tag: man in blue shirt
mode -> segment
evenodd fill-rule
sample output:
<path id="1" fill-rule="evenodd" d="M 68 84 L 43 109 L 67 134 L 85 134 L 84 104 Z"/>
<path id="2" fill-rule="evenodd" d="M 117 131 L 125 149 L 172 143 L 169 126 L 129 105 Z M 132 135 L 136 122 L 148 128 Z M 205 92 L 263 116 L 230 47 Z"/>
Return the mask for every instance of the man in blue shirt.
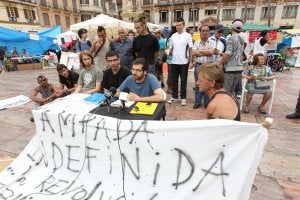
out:
<path id="1" fill-rule="evenodd" d="M 121 66 L 122 66 L 130 70 L 131 70 L 132 65 L 134 58 L 133 45 L 133 41 L 128 38 L 127 35 L 127 34 L 124 28 L 119 28 L 118 31 L 118 39 L 112 42 L 111 47 L 113 51 L 117 52 L 118 56 L 119 54 L 120 60 Z"/>
<path id="2" fill-rule="evenodd" d="M 129 101 L 150 102 L 160 102 L 164 100 L 164 93 L 157 79 L 154 75 L 150 74 L 149 75 L 147 71 L 148 69 L 148 65 L 147 61 L 143 58 L 137 58 L 133 63 L 132 71 L 132 75 L 128 76 L 118 89 L 115 97 L 119 97 L 121 91 L 124 91 L 125 89 L 129 89 L 130 94 L 129 92 L 128 99 Z"/>

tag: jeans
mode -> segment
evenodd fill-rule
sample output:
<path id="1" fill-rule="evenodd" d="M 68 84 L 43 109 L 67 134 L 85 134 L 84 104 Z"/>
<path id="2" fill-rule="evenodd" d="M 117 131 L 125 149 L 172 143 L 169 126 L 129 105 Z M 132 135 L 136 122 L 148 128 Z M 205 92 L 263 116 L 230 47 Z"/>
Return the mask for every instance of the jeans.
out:
<path id="1" fill-rule="evenodd" d="M 173 90 L 172 97 L 176 99 L 178 98 L 178 81 L 180 75 L 181 85 L 180 93 L 181 99 L 186 99 L 187 78 L 188 76 L 188 63 L 186 64 L 180 65 L 176 64 L 172 64 L 171 71 L 172 69 L 173 86 Z"/>
<path id="2" fill-rule="evenodd" d="M 224 83 L 223 85 L 225 90 L 230 93 L 234 96 L 235 94 L 235 90 L 239 81 L 241 81 L 242 77 L 242 71 L 240 72 L 225 72 L 224 77 Z"/>
<path id="3" fill-rule="evenodd" d="M 199 68 L 202 66 L 196 63 L 194 66 L 195 67 L 194 70 L 195 87 L 195 104 L 197 105 L 201 105 L 202 96 L 204 100 L 204 105 L 207 106 L 209 101 L 209 97 L 206 93 L 199 91 L 199 88 L 197 84 L 196 84 L 198 80 L 198 76 Z"/>

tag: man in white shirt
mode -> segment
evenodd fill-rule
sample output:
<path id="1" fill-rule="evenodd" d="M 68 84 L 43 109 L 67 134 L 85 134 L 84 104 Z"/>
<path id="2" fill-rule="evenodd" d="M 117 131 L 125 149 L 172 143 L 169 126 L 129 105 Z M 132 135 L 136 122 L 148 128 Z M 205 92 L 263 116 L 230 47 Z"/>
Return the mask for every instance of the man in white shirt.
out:
<path id="1" fill-rule="evenodd" d="M 193 46 L 192 37 L 189 33 L 185 32 L 185 24 L 184 20 L 181 18 L 179 19 L 178 19 L 176 23 L 176 27 L 177 33 L 173 34 L 171 38 L 170 47 L 170 54 L 172 55 L 172 59 L 171 62 L 172 66 L 171 71 L 172 69 L 173 85 L 173 91 L 172 96 L 168 101 L 170 104 L 174 102 L 178 99 L 178 80 L 180 75 L 181 85 L 180 93 L 181 99 L 181 105 L 184 106 L 186 105 L 186 93 L 187 83 L 188 69 L 193 67 L 192 59 L 191 55 Z"/>
<path id="2" fill-rule="evenodd" d="M 220 24 L 216 26 L 215 29 L 214 35 L 210 37 L 209 38 L 210 41 L 214 42 L 214 50 L 215 48 L 214 57 L 214 62 L 217 63 L 220 61 L 222 55 L 226 50 L 226 40 L 222 35 L 224 31 L 224 26 Z"/>

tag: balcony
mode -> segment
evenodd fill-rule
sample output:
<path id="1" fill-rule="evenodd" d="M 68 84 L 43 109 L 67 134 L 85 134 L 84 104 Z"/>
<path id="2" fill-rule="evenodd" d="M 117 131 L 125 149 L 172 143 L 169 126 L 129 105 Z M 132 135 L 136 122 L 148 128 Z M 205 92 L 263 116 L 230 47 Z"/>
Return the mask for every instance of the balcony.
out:
<path id="1" fill-rule="evenodd" d="M 171 4 L 171 0 L 160 0 L 159 2 L 158 0 L 158 5 L 170 5 Z"/>
<path id="2" fill-rule="evenodd" d="M 80 7 L 80 12 L 93 12 L 99 14 L 103 12 L 103 8 L 102 7 L 86 4 L 81 4 Z"/>

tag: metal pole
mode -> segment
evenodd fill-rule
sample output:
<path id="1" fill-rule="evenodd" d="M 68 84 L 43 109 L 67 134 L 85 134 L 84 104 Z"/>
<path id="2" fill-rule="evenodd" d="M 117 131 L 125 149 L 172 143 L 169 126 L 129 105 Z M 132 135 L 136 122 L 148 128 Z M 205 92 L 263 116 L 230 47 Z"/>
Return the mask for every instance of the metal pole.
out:
<path id="1" fill-rule="evenodd" d="M 217 20 L 219 24 L 220 21 L 220 16 L 221 4 L 221 0 L 219 0 L 218 3 L 218 7 Z"/>
<path id="2" fill-rule="evenodd" d="M 248 0 L 245 0 L 245 4 L 244 11 L 245 9 L 244 18 L 244 23 L 246 23 L 247 15 L 247 8 Z"/>
<path id="3" fill-rule="evenodd" d="M 174 6 L 174 2 L 173 1 L 175 0 L 171 0 L 171 12 L 170 10 L 171 17 L 171 21 L 170 19 L 171 24 L 170 27 L 172 27 L 173 23 L 173 18 Z"/>
<path id="4" fill-rule="evenodd" d="M 195 22 L 195 13 L 194 0 L 192 0 L 192 14 L 193 26 L 193 30 L 196 31 Z"/>

